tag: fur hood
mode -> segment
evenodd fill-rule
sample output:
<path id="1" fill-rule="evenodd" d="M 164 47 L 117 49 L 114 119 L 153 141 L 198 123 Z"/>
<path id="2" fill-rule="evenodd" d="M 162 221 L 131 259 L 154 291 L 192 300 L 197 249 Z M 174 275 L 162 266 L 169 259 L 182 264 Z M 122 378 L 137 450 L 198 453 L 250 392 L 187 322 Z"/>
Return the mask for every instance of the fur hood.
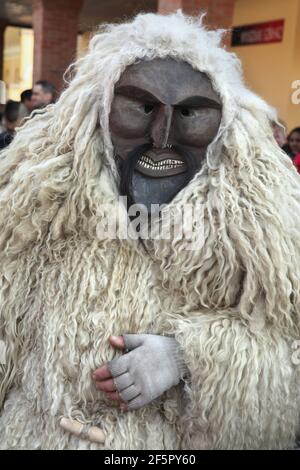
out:
<path id="1" fill-rule="evenodd" d="M 190 305 L 200 304 L 206 308 L 232 308 L 238 305 L 240 314 L 246 319 L 253 315 L 253 307 L 259 298 L 265 305 L 264 320 L 273 321 L 288 328 L 299 324 L 300 306 L 300 179 L 290 161 L 277 145 L 273 137 L 270 122 L 276 119 L 275 112 L 260 98 L 246 88 L 243 81 L 240 63 L 235 55 L 226 51 L 221 45 L 223 31 L 209 31 L 203 26 L 201 18 L 190 18 L 179 12 L 168 16 L 153 14 L 140 14 L 131 22 L 118 25 L 105 25 L 91 40 L 88 53 L 73 66 L 74 77 L 56 104 L 36 113 L 19 131 L 12 145 L 1 154 L 0 171 L 0 238 L 1 262 L 5 263 L 7 272 L 19 253 L 36 246 L 51 248 L 52 243 L 60 244 L 62 250 L 68 240 L 95 236 L 99 220 L 104 215 L 99 208 L 105 203 L 115 203 L 118 195 L 118 181 L 109 131 L 109 115 L 115 84 L 126 67 L 140 60 L 169 57 L 188 62 L 195 69 L 207 74 L 222 99 L 223 109 L 222 122 L 217 136 L 209 147 L 204 165 L 187 187 L 178 194 L 168 209 L 188 203 L 202 203 L 201 220 L 203 231 L 203 242 L 197 250 L 186 251 L 185 240 L 156 244 L 153 256 L 161 267 L 162 282 L 181 290 L 189 297 Z"/>

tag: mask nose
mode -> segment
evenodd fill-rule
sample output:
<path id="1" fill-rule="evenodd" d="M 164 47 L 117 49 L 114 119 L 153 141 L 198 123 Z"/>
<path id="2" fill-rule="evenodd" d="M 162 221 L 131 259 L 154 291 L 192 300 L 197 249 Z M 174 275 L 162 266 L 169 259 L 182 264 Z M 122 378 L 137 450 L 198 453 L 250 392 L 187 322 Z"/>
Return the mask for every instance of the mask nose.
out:
<path id="1" fill-rule="evenodd" d="M 173 110 L 172 106 L 168 105 L 161 105 L 158 110 L 153 123 L 151 131 L 151 135 L 153 142 L 153 146 L 157 148 L 165 148 L 167 145 L 169 137 L 172 122 Z"/>

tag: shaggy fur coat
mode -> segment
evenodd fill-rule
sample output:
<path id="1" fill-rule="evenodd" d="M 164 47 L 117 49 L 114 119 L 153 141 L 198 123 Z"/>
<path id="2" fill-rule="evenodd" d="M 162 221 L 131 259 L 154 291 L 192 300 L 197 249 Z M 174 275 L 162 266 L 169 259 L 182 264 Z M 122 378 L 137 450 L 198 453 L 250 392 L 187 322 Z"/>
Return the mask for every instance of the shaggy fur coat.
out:
<path id="1" fill-rule="evenodd" d="M 244 86 L 239 61 L 220 46 L 222 31 L 206 31 L 199 20 L 186 17 L 180 13 L 168 16 L 139 15 L 131 23 L 107 26 L 92 39 L 89 51 L 76 65 L 73 78 L 57 103 L 37 113 L 20 130 L 11 146 L 0 155 L 0 337 L 6 345 L 6 363 L 1 366 L 0 389 L 0 447 L 6 449 L 247 449 L 292 448 L 300 428 L 300 342 L 300 179 L 293 165 L 276 144 L 269 123 L 276 118 L 272 109 Z M 107 210 L 105 204 L 115 205 L 118 197 L 118 179 L 108 127 L 109 112 L 115 83 L 127 66 L 141 59 L 149 60 L 156 57 L 170 57 L 187 62 L 209 76 L 223 103 L 222 123 L 218 135 L 210 146 L 202 169 L 169 206 L 177 207 L 189 203 L 202 205 L 203 241 L 196 250 L 186 250 L 186 240 L 157 241 L 147 253 L 137 241 L 99 239 L 97 228 Z M 140 410 L 122 413 L 95 388 L 91 379 L 91 372 L 119 354 L 108 343 L 109 334 L 146 333 L 175 335 L 182 347 L 191 374 L 189 379 Z M 105 445 L 93 444 L 63 431 L 58 424 L 62 415 L 101 427 L 106 433 Z M 118 215 L 117 224 L 122 225 L 125 219 Z"/>

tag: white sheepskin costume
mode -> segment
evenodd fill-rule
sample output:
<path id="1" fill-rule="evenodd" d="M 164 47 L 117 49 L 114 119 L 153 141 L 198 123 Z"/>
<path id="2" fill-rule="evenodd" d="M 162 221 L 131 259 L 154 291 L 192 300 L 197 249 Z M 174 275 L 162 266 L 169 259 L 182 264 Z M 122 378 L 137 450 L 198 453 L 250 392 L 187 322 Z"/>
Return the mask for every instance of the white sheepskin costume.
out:
<path id="1" fill-rule="evenodd" d="M 207 31 L 198 18 L 189 18 L 179 12 L 172 15 L 140 14 L 130 23 L 105 26 L 91 41 L 88 54 L 77 62 L 75 76 L 56 104 L 36 113 L 18 132 L 13 142 L 0 156 L 0 335 L 6 346 L 6 364 L 2 366 L 0 382 L 0 447 L 6 449 L 277 449 L 293 447 L 300 425 L 300 362 L 297 348 L 300 330 L 300 178 L 273 138 L 270 123 L 276 115 L 265 102 L 245 87 L 238 58 L 221 47 L 222 31 Z M 222 123 L 217 136 L 210 146 L 202 169 L 169 206 L 202 203 L 204 239 L 197 250 L 185 250 L 185 239 L 159 244 L 151 257 L 138 241 L 99 239 L 96 228 L 104 215 L 103 204 L 114 204 L 118 197 L 118 181 L 108 123 L 115 84 L 126 67 L 140 60 L 158 58 L 170 57 L 183 61 L 209 76 L 223 103 Z M 119 354 L 108 343 L 109 334 L 144 333 L 175 335 L 181 345 L 192 377 L 150 404 L 134 412 L 122 413 L 96 389 L 91 379 L 91 372 Z M 99 427 L 107 433 L 105 445 L 95 444 L 64 431 L 58 424 L 62 415 Z"/>

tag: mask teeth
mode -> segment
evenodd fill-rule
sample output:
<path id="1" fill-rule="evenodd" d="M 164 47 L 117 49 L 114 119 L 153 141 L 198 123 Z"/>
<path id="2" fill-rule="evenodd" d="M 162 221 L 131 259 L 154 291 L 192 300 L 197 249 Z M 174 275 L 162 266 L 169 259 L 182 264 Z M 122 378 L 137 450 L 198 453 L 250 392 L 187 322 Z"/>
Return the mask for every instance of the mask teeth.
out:
<path id="1" fill-rule="evenodd" d="M 167 170 L 181 167 L 185 164 L 181 161 L 180 161 L 173 159 L 166 159 L 160 162 L 155 162 L 149 157 L 145 155 L 144 155 L 139 159 L 139 164 L 143 167 L 148 169 L 159 170 Z"/>

